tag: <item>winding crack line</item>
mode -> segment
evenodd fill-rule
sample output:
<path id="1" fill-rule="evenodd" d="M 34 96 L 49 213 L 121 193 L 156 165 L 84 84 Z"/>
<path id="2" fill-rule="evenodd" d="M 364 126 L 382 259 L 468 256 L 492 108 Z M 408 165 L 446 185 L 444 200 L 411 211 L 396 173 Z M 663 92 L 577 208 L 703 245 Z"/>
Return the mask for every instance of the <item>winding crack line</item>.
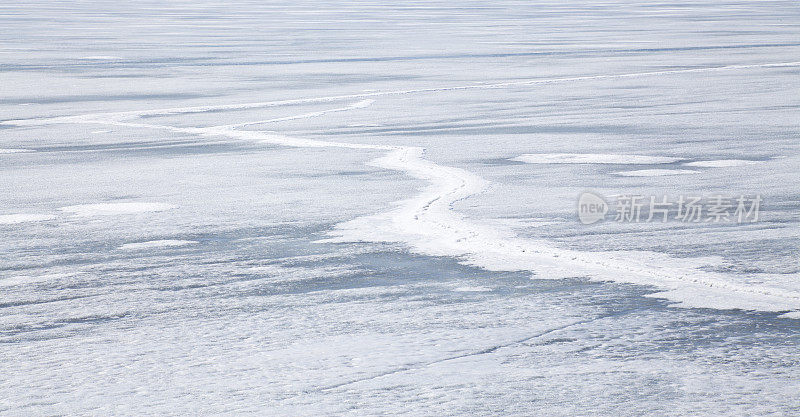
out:
<path id="1" fill-rule="evenodd" d="M 453 206 L 455 202 L 476 194 L 485 189 L 488 182 L 463 169 L 439 165 L 424 158 L 424 149 L 419 147 L 366 144 L 295 138 L 267 132 L 240 130 L 216 127 L 181 127 L 153 125 L 112 120 L 100 120 L 84 119 L 79 122 L 162 129 L 205 136 L 223 136 L 253 142 L 300 148 L 316 148 L 329 147 L 366 150 L 377 150 L 387 152 L 384 156 L 372 161 L 370 165 L 406 173 L 410 176 L 432 182 L 431 187 L 415 198 L 404 200 L 406 211 L 403 215 L 410 214 L 412 219 L 427 226 L 434 226 L 446 231 L 452 231 L 454 226 L 446 221 L 455 219 L 436 219 L 434 206 L 453 216 L 459 216 L 455 220 L 460 221 L 462 215 L 454 213 Z M 702 274 L 698 271 L 671 270 L 664 273 L 659 270 L 642 269 L 634 262 L 622 260 L 599 260 L 585 254 L 549 248 L 530 251 L 548 262 L 553 262 L 563 256 L 571 258 L 568 264 L 594 272 L 598 267 L 604 271 L 615 271 L 640 276 L 634 283 L 640 283 L 641 277 L 654 278 L 652 284 L 666 291 L 674 290 L 672 283 L 678 282 L 731 291 L 741 294 L 758 294 L 777 298 L 784 302 L 795 303 L 800 300 L 800 292 L 783 290 L 767 287 L 752 288 L 718 279 L 715 274 Z M 506 241 L 494 239 L 485 247 L 499 253 L 529 253 L 521 241 Z M 478 236 L 476 231 L 469 228 L 465 230 L 472 237 Z M 783 310 L 796 310 L 794 305 Z M 468 248 L 464 254 L 470 254 L 473 249 Z"/>
<path id="2" fill-rule="evenodd" d="M 392 215 L 408 216 L 419 223 L 419 227 L 435 227 L 448 232 L 455 231 L 453 221 L 461 222 L 463 217 L 452 210 L 454 202 L 485 190 L 486 181 L 464 170 L 440 165 L 424 159 L 424 149 L 417 147 L 363 144 L 295 138 L 267 132 L 237 130 L 229 127 L 179 127 L 150 125 L 123 121 L 122 117 L 142 117 L 147 115 L 176 114 L 218 110 L 252 108 L 292 103 L 305 103 L 412 93 L 492 88 L 596 79 L 607 79 L 742 69 L 800 66 L 800 61 L 790 62 L 744 65 L 735 65 L 608 75 L 602 75 L 530 80 L 503 83 L 369 93 L 240 105 L 193 107 L 114 113 L 97 113 L 88 115 L 0 122 L 15 125 L 41 125 L 51 123 L 94 123 L 136 127 L 155 128 L 206 136 L 227 136 L 231 138 L 281 146 L 306 148 L 323 147 L 388 151 L 386 155 L 373 161 L 371 165 L 393 170 L 406 172 L 410 176 L 432 182 L 431 186 L 415 199 L 404 201 L 403 211 Z M 783 303 L 800 300 L 800 292 L 784 291 L 768 287 L 751 288 L 719 279 L 716 274 L 700 274 L 696 271 L 670 270 L 666 273 L 641 267 L 634 261 L 612 260 L 599 260 L 585 254 L 549 248 L 536 248 L 531 253 L 522 241 L 492 238 L 480 251 L 490 250 L 502 254 L 535 253 L 538 258 L 529 258 L 526 262 L 545 263 L 544 268 L 560 259 L 562 255 L 571 259 L 568 264 L 594 272 L 598 267 L 604 271 L 615 271 L 635 275 L 635 279 L 627 278 L 621 282 L 656 284 L 666 291 L 674 290 L 674 283 L 678 282 L 747 294 L 758 294 L 779 299 Z M 430 214 L 435 206 L 450 216 L 443 221 Z M 467 223 L 464 232 L 477 237 L 479 231 Z M 466 254 L 474 253 L 475 247 L 461 245 L 459 249 Z M 786 310 L 796 310 L 794 304 Z M 96 120 L 105 116 L 109 120 Z"/>

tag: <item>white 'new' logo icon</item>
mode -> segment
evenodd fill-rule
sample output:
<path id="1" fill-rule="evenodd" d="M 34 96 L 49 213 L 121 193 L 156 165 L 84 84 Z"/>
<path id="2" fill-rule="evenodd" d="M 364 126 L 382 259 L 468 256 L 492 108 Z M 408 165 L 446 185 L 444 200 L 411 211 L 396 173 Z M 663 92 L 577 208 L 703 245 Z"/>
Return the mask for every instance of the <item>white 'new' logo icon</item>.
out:
<path id="1" fill-rule="evenodd" d="M 601 196 L 589 192 L 585 192 L 580 194 L 578 201 L 578 218 L 582 224 L 593 224 L 603 219 L 610 208 Z"/>

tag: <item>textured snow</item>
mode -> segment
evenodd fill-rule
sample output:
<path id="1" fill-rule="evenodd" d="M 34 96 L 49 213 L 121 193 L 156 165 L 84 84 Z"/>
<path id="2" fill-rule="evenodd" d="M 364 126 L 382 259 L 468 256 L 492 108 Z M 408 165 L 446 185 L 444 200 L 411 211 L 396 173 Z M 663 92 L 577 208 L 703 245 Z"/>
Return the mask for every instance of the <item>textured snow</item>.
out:
<path id="1" fill-rule="evenodd" d="M 141 250 L 157 248 L 161 248 L 178 247 L 196 244 L 196 241 L 167 239 L 168 240 L 157 240 L 141 242 L 128 243 L 124 244 L 119 247 L 120 250 Z"/>
<path id="2" fill-rule="evenodd" d="M 462 286 L 460 287 L 454 288 L 453 291 L 458 292 L 487 292 L 492 291 L 492 289 L 487 287 L 479 286 Z"/>

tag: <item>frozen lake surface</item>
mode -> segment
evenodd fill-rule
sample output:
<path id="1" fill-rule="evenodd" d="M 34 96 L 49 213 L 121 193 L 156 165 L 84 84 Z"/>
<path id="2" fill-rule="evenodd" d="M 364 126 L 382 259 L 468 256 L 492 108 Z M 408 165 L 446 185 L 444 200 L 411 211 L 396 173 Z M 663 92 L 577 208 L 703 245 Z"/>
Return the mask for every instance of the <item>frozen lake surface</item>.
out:
<path id="1" fill-rule="evenodd" d="M 0 414 L 5 415 L 710 415 L 795 415 L 800 407 L 800 8 L 792 1 L 580 2 L 224 2 L 195 0 L 175 2 L 4 2 L 0 7 L 0 367 Z M 589 191 L 600 196 L 761 196 L 757 222 L 605 221 L 583 225 L 575 214 L 579 194 Z"/>

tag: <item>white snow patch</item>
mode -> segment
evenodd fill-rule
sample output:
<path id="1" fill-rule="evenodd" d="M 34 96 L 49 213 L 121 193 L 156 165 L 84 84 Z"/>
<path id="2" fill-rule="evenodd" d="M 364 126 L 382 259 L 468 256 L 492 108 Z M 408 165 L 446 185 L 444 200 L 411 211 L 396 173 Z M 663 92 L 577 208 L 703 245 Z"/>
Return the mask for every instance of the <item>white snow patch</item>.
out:
<path id="1" fill-rule="evenodd" d="M 71 273 L 52 273 L 40 275 L 25 275 L 11 276 L 0 280 L 0 287 L 26 286 L 28 285 L 46 282 L 55 281 L 71 278 L 82 275 L 84 274 L 76 271 Z"/>
<path id="2" fill-rule="evenodd" d="M 7 149 L 0 148 L 0 154 L 22 153 L 29 152 L 34 152 L 33 150 L 23 149 Z"/>
<path id="3" fill-rule="evenodd" d="M 698 167 L 707 167 L 711 168 L 726 167 L 732 167 L 748 165 L 754 164 L 759 161 L 746 160 L 730 159 L 725 160 L 717 160 L 699 161 L 683 164 L 687 166 Z"/>
<path id="4" fill-rule="evenodd" d="M 5 225 L 22 223 L 29 222 L 35 222 L 52 220 L 57 217 L 52 215 L 34 214 L 9 214 L 7 215 L 0 215 L 0 225 Z"/>
<path id="5" fill-rule="evenodd" d="M 569 153 L 545 153 L 541 154 L 524 154 L 509 160 L 533 164 L 661 164 L 677 162 L 681 158 L 638 155 L 608 154 L 591 154 Z"/>
<path id="6" fill-rule="evenodd" d="M 151 241 L 139 242 L 124 244 L 119 247 L 120 250 L 139 250 L 157 248 L 177 247 L 190 245 L 198 243 L 197 241 L 185 240 L 155 240 Z"/>
<path id="7" fill-rule="evenodd" d="M 622 176 L 635 177 L 646 177 L 665 176 L 682 175 L 699 173 L 701 171 L 692 170 L 676 169 L 672 170 L 668 169 L 649 169 L 645 170 L 639 170 L 627 171 L 615 172 L 614 174 Z"/>
<path id="8" fill-rule="evenodd" d="M 59 209 L 62 211 L 82 216 L 94 216 L 113 215 L 132 214 L 148 212 L 156 212 L 169 210 L 177 207 L 169 204 L 159 203 L 127 202 L 125 203 L 105 203 L 67 206 Z"/>

